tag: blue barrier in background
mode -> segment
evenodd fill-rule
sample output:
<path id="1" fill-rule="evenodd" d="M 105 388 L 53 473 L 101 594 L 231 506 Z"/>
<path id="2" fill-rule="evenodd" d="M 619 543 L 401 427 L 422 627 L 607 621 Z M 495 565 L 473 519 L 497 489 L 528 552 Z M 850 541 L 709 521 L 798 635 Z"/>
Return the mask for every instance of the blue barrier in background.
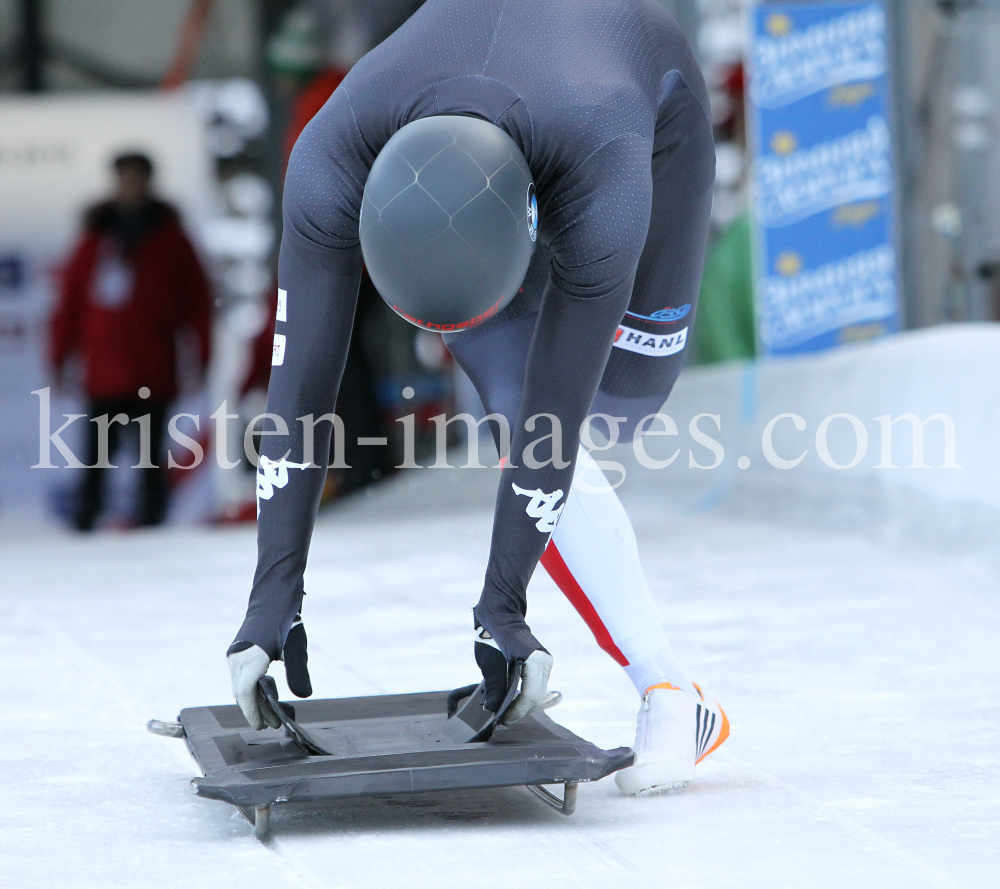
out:
<path id="1" fill-rule="evenodd" d="M 749 68 L 749 111 L 753 139 L 752 190 L 756 232 L 755 293 L 760 354 L 783 355 L 824 350 L 844 342 L 873 338 L 898 329 L 898 286 L 887 15 L 882 0 L 849 3 L 767 3 L 754 9 L 752 49 Z"/>

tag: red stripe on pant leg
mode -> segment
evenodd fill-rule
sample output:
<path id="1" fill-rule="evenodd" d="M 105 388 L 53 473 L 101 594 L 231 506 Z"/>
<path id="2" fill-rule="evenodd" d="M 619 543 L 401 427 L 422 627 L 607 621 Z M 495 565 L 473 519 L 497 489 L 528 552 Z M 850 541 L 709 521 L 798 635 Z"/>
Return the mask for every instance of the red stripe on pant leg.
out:
<path id="1" fill-rule="evenodd" d="M 554 543 L 550 541 L 540 561 L 550 576 L 584 620 L 592 632 L 599 646 L 621 666 L 629 666 L 628 661 L 613 641 L 609 632 L 584 592 L 566 564 Z"/>

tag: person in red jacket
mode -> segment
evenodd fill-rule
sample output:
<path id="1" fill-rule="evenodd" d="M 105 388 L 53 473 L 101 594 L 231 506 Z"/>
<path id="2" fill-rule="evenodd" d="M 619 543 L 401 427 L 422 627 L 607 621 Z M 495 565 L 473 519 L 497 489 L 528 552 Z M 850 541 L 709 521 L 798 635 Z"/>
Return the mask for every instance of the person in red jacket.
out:
<path id="1" fill-rule="evenodd" d="M 101 512 L 104 477 L 124 428 L 137 423 L 140 433 L 142 477 L 141 502 L 136 521 L 139 526 L 158 525 L 164 518 L 169 497 L 165 469 L 157 464 L 164 437 L 167 405 L 177 396 L 177 336 L 183 332 L 192 333 L 197 345 L 198 373 L 203 372 L 209 362 L 211 335 L 211 300 L 208 280 L 184 231 L 176 209 L 152 195 L 153 164 L 147 156 L 135 153 L 121 155 L 114 159 L 115 189 L 112 199 L 93 206 L 86 214 L 83 233 L 64 270 L 60 296 L 51 323 L 50 358 L 58 381 L 70 356 L 80 357 L 84 390 L 88 399 L 87 456 L 72 522 L 80 531 L 92 530 Z M 93 422 L 106 414 L 110 422 L 107 454 L 101 454 L 101 422 Z"/>

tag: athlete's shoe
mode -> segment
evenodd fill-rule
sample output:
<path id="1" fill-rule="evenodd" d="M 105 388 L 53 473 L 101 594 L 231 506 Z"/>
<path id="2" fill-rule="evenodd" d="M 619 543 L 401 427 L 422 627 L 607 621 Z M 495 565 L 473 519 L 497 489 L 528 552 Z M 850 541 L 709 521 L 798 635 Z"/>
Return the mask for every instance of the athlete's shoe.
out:
<path id="1" fill-rule="evenodd" d="M 634 748 L 637 756 L 636 764 L 615 774 L 616 784 L 623 793 L 634 796 L 681 790 L 693 778 L 695 765 L 720 746 L 729 735 L 729 722 L 721 707 L 715 700 L 706 700 L 697 685 L 697 697 L 668 683 L 653 686 L 644 693 L 637 720 L 637 733 Z"/>

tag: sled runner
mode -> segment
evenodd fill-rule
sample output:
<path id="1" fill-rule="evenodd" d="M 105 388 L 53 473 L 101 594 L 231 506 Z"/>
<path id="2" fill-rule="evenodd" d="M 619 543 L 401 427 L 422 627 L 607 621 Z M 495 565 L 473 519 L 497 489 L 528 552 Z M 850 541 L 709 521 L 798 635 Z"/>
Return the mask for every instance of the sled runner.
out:
<path id="1" fill-rule="evenodd" d="M 317 801 L 380 794 L 523 785 L 567 816 L 575 810 L 577 783 L 597 780 L 634 763 L 634 753 L 628 747 L 605 751 L 571 733 L 539 710 L 507 728 L 496 724 L 517 693 L 518 677 L 515 673 L 505 702 L 496 714 L 482 709 L 482 685 L 455 690 L 412 694 L 300 701 L 293 705 L 279 703 L 273 678 L 264 676 L 260 685 L 266 699 L 283 724 L 280 729 L 252 731 L 236 705 L 191 708 L 181 711 L 176 724 L 151 720 L 147 727 L 152 733 L 183 738 L 205 777 L 191 780 L 196 795 L 233 804 L 252 824 L 260 839 L 268 834 L 270 807 L 278 803 Z M 565 786 L 562 799 L 545 787 L 557 784 Z M 557 704 L 560 695 L 553 692 L 542 707 Z"/>

